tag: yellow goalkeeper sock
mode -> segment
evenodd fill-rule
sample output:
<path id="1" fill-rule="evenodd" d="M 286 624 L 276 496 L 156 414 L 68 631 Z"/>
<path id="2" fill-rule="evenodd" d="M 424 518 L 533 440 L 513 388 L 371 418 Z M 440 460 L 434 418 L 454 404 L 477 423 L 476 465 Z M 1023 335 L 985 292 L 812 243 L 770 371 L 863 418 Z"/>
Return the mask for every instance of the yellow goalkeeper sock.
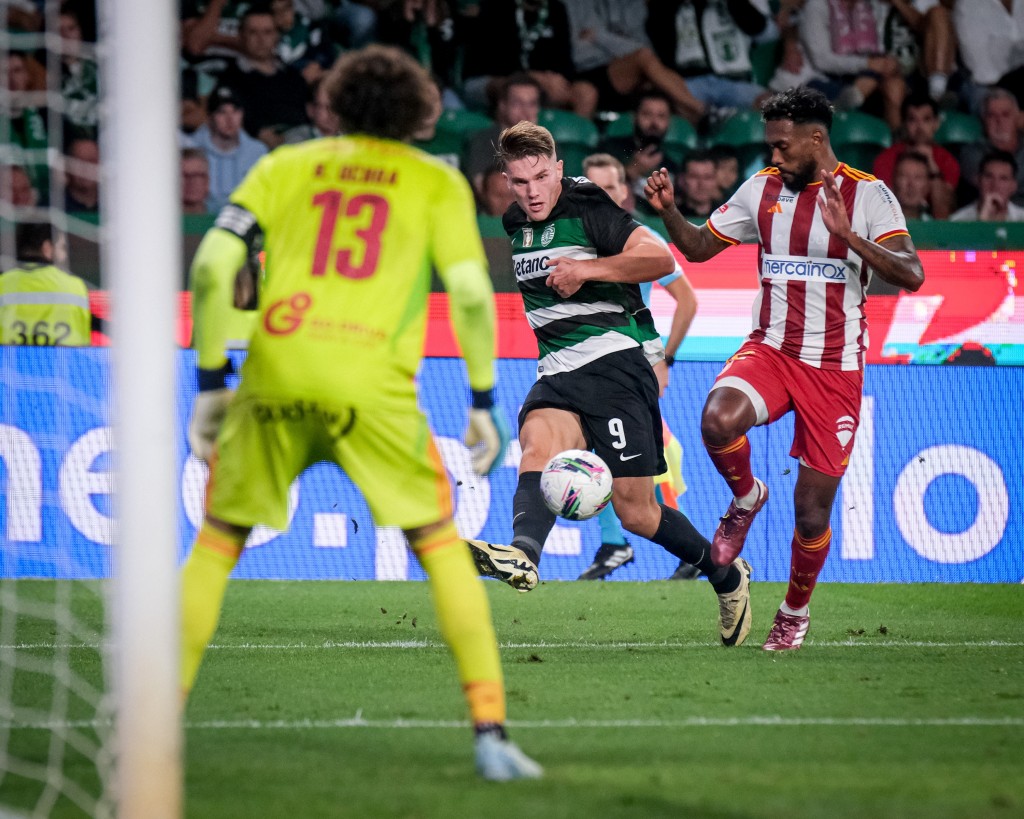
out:
<path id="1" fill-rule="evenodd" d="M 190 555 L 182 571 L 182 625 L 181 688 L 186 697 L 196 677 L 205 649 L 216 629 L 229 575 L 239 559 L 244 543 L 244 536 L 233 535 L 214 528 L 204 522 Z"/>
<path id="2" fill-rule="evenodd" d="M 503 724 L 506 716 L 505 694 L 500 659 L 487 596 L 466 545 L 458 536 L 454 523 L 450 522 L 444 527 L 418 539 L 412 545 L 428 576 L 441 632 L 454 656 L 463 688 L 474 724 Z"/>

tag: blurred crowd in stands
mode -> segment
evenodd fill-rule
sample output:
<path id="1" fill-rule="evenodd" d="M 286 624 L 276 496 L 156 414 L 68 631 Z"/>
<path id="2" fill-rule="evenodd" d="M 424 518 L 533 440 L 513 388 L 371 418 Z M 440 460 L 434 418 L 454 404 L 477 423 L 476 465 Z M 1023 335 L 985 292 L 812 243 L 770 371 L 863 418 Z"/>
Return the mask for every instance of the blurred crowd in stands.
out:
<path id="1" fill-rule="evenodd" d="M 766 164 L 758 106 L 771 92 L 806 83 L 827 93 L 837 112 L 831 139 L 840 160 L 885 180 L 911 219 L 1023 221 L 1024 208 L 1024 0 L 269 0 L 180 0 L 182 208 L 187 213 L 215 213 L 255 161 L 278 146 L 336 133 L 338 125 L 320 90 L 321 78 L 341 53 L 373 41 L 403 46 L 432 71 L 437 87 L 436 117 L 425 123 L 417 145 L 460 168 L 473 185 L 482 217 L 499 217 L 512 200 L 494 160 L 494 144 L 501 129 L 523 119 L 540 122 L 554 133 L 567 174 L 580 175 L 585 157 L 600 151 L 621 160 L 632 196 L 628 206 L 644 217 L 643 179 L 662 165 L 676 175 L 680 209 L 702 220 L 749 174 Z M 10 0 L 4 5 L 10 38 L 59 26 L 60 48 L 53 51 L 53 39 L 3 53 L 0 73 L 7 89 L 0 190 L 8 204 L 27 206 L 52 202 L 58 192 L 69 212 L 95 212 L 99 204 L 98 78 L 95 0 L 64 0 L 53 22 L 53 2 Z M 46 95 L 48 73 L 59 73 L 62 104 L 55 118 Z M 54 127 L 64 158 L 53 162 Z"/>

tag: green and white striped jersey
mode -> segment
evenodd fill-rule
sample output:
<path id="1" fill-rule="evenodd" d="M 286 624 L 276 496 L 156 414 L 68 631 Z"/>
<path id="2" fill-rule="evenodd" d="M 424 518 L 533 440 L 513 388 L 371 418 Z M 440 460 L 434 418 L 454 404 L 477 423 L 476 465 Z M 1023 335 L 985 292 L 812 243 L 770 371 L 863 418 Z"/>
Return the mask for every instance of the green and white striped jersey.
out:
<path id="1" fill-rule="evenodd" d="M 582 178 L 562 179 L 561 194 L 549 217 L 545 221 L 531 222 L 518 204 L 513 204 L 503 216 L 503 225 L 511 240 L 515 275 L 523 300 L 527 319 L 536 336 L 539 348 L 538 377 L 575 370 L 607 354 L 642 345 L 649 332 L 638 325 L 635 313 L 644 308 L 639 286 L 634 284 L 603 282 L 588 282 L 569 298 L 562 298 L 546 284 L 549 260 L 560 258 L 591 259 L 620 254 L 632 232 L 642 226 L 613 202 L 601 188 Z"/>

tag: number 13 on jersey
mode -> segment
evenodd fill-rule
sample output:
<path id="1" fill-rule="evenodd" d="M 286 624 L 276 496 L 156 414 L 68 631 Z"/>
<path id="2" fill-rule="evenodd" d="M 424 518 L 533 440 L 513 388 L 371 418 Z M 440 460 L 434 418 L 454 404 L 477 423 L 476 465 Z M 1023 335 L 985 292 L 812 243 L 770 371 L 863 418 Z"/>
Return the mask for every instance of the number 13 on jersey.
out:
<path id="1" fill-rule="evenodd" d="M 315 277 L 325 276 L 332 261 L 334 271 L 347 278 L 362 279 L 370 277 L 376 272 L 381 248 L 381 237 L 388 223 L 389 207 L 388 200 L 376 194 L 358 194 L 347 198 L 341 190 L 328 190 L 314 195 L 312 205 L 322 211 L 311 273 Z M 354 230 L 354 240 L 351 246 L 344 245 L 334 250 L 334 238 L 339 219 L 358 219 L 362 222 L 369 211 L 369 224 Z"/>

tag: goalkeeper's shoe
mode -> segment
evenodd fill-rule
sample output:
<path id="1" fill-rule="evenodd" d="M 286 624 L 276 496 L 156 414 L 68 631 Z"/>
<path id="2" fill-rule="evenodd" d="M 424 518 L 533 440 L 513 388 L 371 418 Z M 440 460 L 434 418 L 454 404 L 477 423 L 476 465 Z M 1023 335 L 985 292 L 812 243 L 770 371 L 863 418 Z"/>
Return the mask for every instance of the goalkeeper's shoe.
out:
<path id="1" fill-rule="evenodd" d="M 601 545 L 594 558 L 593 562 L 577 579 L 582 580 L 593 580 L 605 578 L 617 569 L 634 561 L 634 549 L 627 543 L 620 545 L 606 543 Z"/>
<path id="2" fill-rule="evenodd" d="M 504 582 L 523 593 L 530 591 L 539 583 L 539 577 L 537 567 L 531 559 L 519 548 L 509 545 L 492 544 L 481 540 L 466 540 L 480 576 L 495 578 Z"/>
<path id="3" fill-rule="evenodd" d="M 536 779 L 542 777 L 543 769 L 538 763 L 527 756 L 512 742 L 494 733 L 488 732 L 477 736 L 475 742 L 475 757 L 477 770 L 481 777 L 490 781 L 509 781 L 519 779 Z"/>
<path id="4" fill-rule="evenodd" d="M 809 628 L 809 615 L 791 615 L 779 610 L 776 615 L 763 649 L 767 651 L 779 651 L 800 649 Z"/>
<path id="5" fill-rule="evenodd" d="M 751 573 L 751 566 L 741 558 L 737 558 L 733 564 L 740 572 L 741 577 L 739 586 L 732 592 L 718 594 L 720 635 L 722 644 L 728 647 L 741 645 L 746 638 L 751 628 L 751 620 L 749 582 Z"/>

